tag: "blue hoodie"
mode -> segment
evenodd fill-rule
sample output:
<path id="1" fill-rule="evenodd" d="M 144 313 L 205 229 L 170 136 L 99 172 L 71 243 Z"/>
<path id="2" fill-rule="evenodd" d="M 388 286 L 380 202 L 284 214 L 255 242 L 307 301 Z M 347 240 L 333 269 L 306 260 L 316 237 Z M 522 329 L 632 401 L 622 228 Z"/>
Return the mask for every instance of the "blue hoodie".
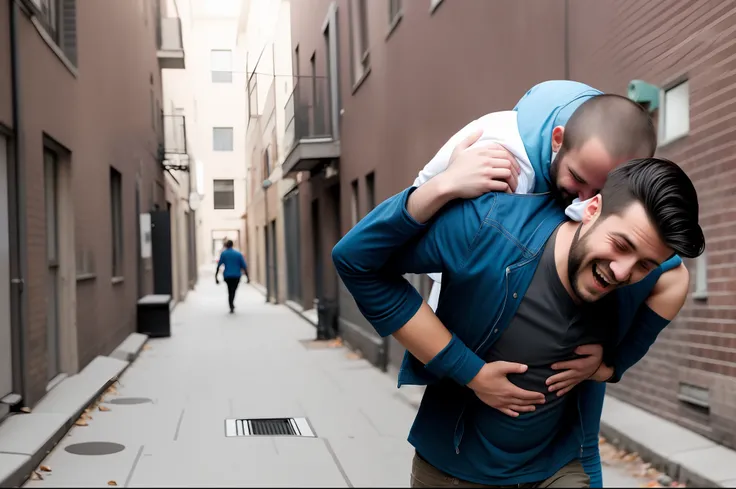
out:
<path id="1" fill-rule="evenodd" d="M 517 112 L 517 121 L 519 132 L 531 164 L 535 171 L 535 193 L 542 193 L 550 190 L 550 169 L 552 152 L 551 147 L 553 129 L 557 126 L 565 126 L 573 113 L 581 104 L 602 92 L 582 83 L 563 80 L 553 80 L 540 83 L 533 87 L 522 97 L 513 110 Z"/>

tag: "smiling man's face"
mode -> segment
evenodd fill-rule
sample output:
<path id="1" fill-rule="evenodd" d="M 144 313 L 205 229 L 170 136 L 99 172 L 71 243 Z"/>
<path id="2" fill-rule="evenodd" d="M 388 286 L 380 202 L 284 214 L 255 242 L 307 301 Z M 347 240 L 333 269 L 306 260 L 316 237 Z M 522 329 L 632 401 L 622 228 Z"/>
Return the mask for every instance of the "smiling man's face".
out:
<path id="1" fill-rule="evenodd" d="M 568 276 L 574 292 L 582 301 L 591 302 L 598 300 L 616 288 L 642 280 L 653 269 L 673 255 L 673 251 L 662 240 L 642 205 L 638 202 L 634 202 L 621 213 L 600 218 L 600 208 L 601 198 L 599 194 L 588 204 L 582 226 L 578 228 L 570 248 L 568 263 Z"/>

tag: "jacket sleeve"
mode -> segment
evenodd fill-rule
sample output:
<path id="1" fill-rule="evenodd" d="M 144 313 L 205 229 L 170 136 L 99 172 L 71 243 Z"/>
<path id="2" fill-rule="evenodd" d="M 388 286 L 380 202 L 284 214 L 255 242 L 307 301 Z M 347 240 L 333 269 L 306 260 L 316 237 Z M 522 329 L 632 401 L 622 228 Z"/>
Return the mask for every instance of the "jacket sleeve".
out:
<path id="1" fill-rule="evenodd" d="M 379 334 L 384 337 L 393 334 L 407 323 L 417 312 L 423 301 L 422 297 L 402 275 L 409 273 L 427 273 L 461 269 L 482 223 L 483 216 L 479 199 L 454 201 L 447 205 L 427 224 L 417 223 L 406 210 L 406 204 L 414 186 L 384 201 L 348 232 L 333 249 L 332 258 L 339 276 L 355 300 L 360 311 Z M 465 385 L 485 363 L 454 335 L 450 344 L 425 366 L 438 376 L 448 376 Z M 494 196 L 489 194 L 484 200 L 490 201 Z"/>
<path id="2" fill-rule="evenodd" d="M 605 383 L 586 381 L 579 385 L 578 408 L 582 416 L 583 434 L 584 438 L 581 449 L 581 462 L 586 473 L 590 479 L 590 488 L 603 488 L 601 461 L 599 447 L 599 439 L 600 425 L 605 395 Z"/>
<path id="3" fill-rule="evenodd" d="M 631 326 L 621 342 L 617 346 L 611 361 L 615 373 L 609 382 L 614 383 L 620 381 L 624 373 L 644 357 L 663 329 L 671 322 L 660 316 L 645 304 L 641 304 Z"/>

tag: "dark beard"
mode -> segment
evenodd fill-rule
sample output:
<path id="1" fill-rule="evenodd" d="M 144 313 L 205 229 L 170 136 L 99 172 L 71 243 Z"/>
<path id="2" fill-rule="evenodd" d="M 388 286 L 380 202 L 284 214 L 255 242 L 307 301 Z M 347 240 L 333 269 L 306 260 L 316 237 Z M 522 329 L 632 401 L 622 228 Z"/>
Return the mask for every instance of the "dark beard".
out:
<path id="1" fill-rule="evenodd" d="M 555 158 L 550 165 L 550 177 L 551 181 L 550 192 L 555 200 L 564 208 L 565 208 L 571 204 L 576 196 L 572 196 L 568 193 L 558 186 L 558 182 L 559 168 L 565 154 L 565 150 L 561 148 Z"/>
<path id="2" fill-rule="evenodd" d="M 580 234 L 582 227 L 580 223 L 573 237 L 568 256 L 568 280 L 573 291 L 577 299 L 582 302 L 585 302 L 580 292 L 576 277 L 583 263 L 585 252 L 584 247 L 583 249 L 584 242 L 580 243 Z"/>

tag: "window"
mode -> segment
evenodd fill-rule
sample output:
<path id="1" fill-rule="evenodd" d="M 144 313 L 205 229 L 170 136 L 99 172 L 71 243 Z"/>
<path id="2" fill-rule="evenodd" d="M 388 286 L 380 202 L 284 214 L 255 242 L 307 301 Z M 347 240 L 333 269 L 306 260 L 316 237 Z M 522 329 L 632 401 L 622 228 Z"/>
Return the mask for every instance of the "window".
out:
<path id="1" fill-rule="evenodd" d="M 436 9 L 442 2 L 444 0 L 430 0 L 430 13 L 433 13 Z"/>
<path id="2" fill-rule="evenodd" d="M 352 83 L 356 89 L 369 71 L 370 64 L 367 25 L 367 19 L 366 0 L 350 0 L 349 4 L 350 28 L 351 61 L 352 67 Z"/>
<path id="3" fill-rule="evenodd" d="M 695 289 L 692 296 L 697 299 L 706 299 L 708 295 L 708 291 L 707 256 L 705 251 L 700 256 L 695 259 Z"/>
<path id="4" fill-rule="evenodd" d="M 231 50 L 211 50 L 211 81 L 214 83 L 232 83 L 232 55 Z"/>
<path id="5" fill-rule="evenodd" d="M 234 180 L 213 180 L 213 193 L 214 209 L 219 210 L 234 210 Z"/>
<path id="6" fill-rule="evenodd" d="M 374 209 L 376 204 L 375 191 L 375 174 L 372 172 L 366 176 L 366 189 L 367 207 L 367 211 L 369 212 Z"/>
<path id="7" fill-rule="evenodd" d="M 213 151 L 233 151 L 233 127 L 214 127 L 213 130 Z"/>
<path id="8" fill-rule="evenodd" d="M 359 219 L 359 196 L 358 181 L 356 178 L 351 184 L 351 222 L 352 226 L 356 225 Z"/>
<path id="9" fill-rule="evenodd" d="M 77 65 L 76 6 L 77 0 L 32 0 L 34 4 L 40 13 L 39 19 L 53 41 L 59 46 L 66 57 L 72 64 Z"/>
<path id="10" fill-rule="evenodd" d="M 299 52 L 299 48 L 298 44 L 295 48 L 294 55 L 293 66 L 293 70 L 297 79 L 300 75 L 300 71 Z"/>
<path id="11" fill-rule="evenodd" d="M 41 19 L 46 29 L 55 42 L 59 41 L 58 33 L 59 35 L 59 21 L 58 14 L 59 0 L 34 0 L 41 12 Z"/>
<path id="12" fill-rule="evenodd" d="M 46 222 L 47 244 L 47 261 L 51 264 L 57 264 L 59 260 L 58 245 L 58 221 L 59 217 L 58 212 L 58 163 L 56 154 L 48 150 L 44 150 L 44 182 Z"/>
<path id="13" fill-rule="evenodd" d="M 264 151 L 263 158 L 263 180 L 268 179 L 271 173 L 271 166 L 270 161 L 269 150 L 268 148 Z"/>
<path id="14" fill-rule="evenodd" d="M 389 24 L 393 26 L 396 24 L 401 16 L 402 10 L 402 0 L 389 0 Z"/>
<path id="15" fill-rule="evenodd" d="M 689 81 L 685 81 L 663 91 L 663 100 L 661 104 L 659 117 L 660 123 L 660 143 L 667 143 L 687 135 L 689 131 Z"/>
<path id="16" fill-rule="evenodd" d="M 112 277 L 123 277 L 123 224 L 122 201 L 122 174 L 113 168 L 110 168 L 110 199 L 111 213 L 112 235 Z"/>
<path id="17" fill-rule="evenodd" d="M 151 121 L 152 127 L 155 131 L 156 128 L 155 121 L 155 97 L 153 89 L 150 89 L 150 97 L 151 117 Z"/>

